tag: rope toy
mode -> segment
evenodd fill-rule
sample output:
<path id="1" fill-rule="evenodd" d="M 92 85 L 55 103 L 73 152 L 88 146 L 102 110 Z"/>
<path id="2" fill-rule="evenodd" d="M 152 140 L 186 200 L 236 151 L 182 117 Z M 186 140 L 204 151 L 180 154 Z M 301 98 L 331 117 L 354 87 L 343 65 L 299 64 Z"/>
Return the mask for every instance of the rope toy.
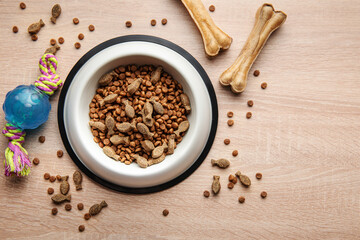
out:
<path id="1" fill-rule="evenodd" d="M 51 106 L 49 100 L 49 96 L 53 95 L 59 86 L 62 86 L 62 82 L 60 78 L 56 73 L 58 62 L 56 56 L 50 53 L 46 53 L 39 59 L 39 69 L 41 74 L 34 84 L 35 85 L 20 85 L 13 90 L 7 93 L 5 101 L 3 105 L 3 109 L 5 113 L 5 118 L 8 122 L 5 126 L 2 132 L 5 137 L 9 140 L 8 146 L 5 151 L 5 159 L 4 163 L 6 176 L 16 175 L 19 176 L 27 176 L 30 172 L 31 163 L 29 159 L 28 153 L 22 145 L 25 140 L 25 129 L 34 129 L 38 127 L 42 124 L 47 121 Z"/>

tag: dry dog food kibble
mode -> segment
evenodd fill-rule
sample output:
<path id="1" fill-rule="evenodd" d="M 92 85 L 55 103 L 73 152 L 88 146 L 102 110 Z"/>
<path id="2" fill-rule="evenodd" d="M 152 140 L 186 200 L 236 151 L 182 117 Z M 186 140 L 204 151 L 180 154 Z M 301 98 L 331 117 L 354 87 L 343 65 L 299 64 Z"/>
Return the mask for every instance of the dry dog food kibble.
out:
<path id="1" fill-rule="evenodd" d="M 78 36 L 79 41 L 80 40 L 83 40 L 84 38 L 84 34 L 80 33 Z"/>
<path id="2" fill-rule="evenodd" d="M 39 138 L 39 142 L 42 143 L 46 142 L 45 141 L 45 136 L 40 136 Z"/>
<path id="3" fill-rule="evenodd" d="M 234 183 L 230 182 L 228 184 L 228 188 L 231 189 L 233 189 L 234 185 Z"/>
<path id="4" fill-rule="evenodd" d="M 36 165 L 38 165 L 40 162 L 39 158 L 34 158 L 33 160 L 33 164 Z"/>
<path id="5" fill-rule="evenodd" d="M 58 209 L 57 208 L 53 208 L 51 212 L 53 214 L 51 215 L 56 215 L 58 213 Z"/>
<path id="6" fill-rule="evenodd" d="M 162 25 L 166 25 L 167 23 L 167 19 L 165 18 L 164 17 L 161 21 Z"/>
<path id="7" fill-rule="evenodd" d="M 85 230 L 85 226 L 83 225 L 79 225 L 78 230 L 80 231 L 78 232 L 83 232 Z"/>
<path id="8" fill-rule="evenodd" d="M 166 216 L 164 217 L 168 216 L 169 212 L 169 210 L 168 209 L 164 209 L 163 212 L 163 216 Z"/>
<path id="9" fill-rule="evenodd" d="M 86 213 L 85 215 L 84 213 L 84 218 L 85 220 L 89 220 L 91 217 L 92 216 L 88 213 Z"/>
<path id="10" fill-rule="evenodd" d="M 64 38 L 63 37 L 59 37 L 58 40 L 59 44 L 63 44 L 64 42 Z"/>
<path id="11" fill-rule="evenodd" d="M 94 25 L 89 25 L 88 28 L 90 32 L 91 30 L 91 32 L 95 30 L 95 29 Z"/>
<path id="12" fill-rule="evenodd" d="M 55 39 L 51 39 L 50 42 L 50 43 L 53 47 L 56 43 L 56 40 Z"/>
<path id="13" fill-rule="evenodd" d="M 83 210 L 84 207 L 83 203 L 78 203 L 77 206 L 78 210 Z"/>
<path id="14" fill-rule="evenodd" d="M 238 150 L 234 150 L 232 153 L 232 154 L 235 158 L 238 154 Z"/>
<path id="15" fill-rule="evenodd" d="M 253 74 L 255 77 L 259 76 L 260 72 L 259 70 L 255 70 Z"/>
<path id="16" fill-rule="evenodd" d="M 60 175 L 57 175 L 56 178 L 58 181 L 62 181 L 62 179 Z"/>
<path id="17" fill-rule="evenodd" d="M 13 26 L 12 30 L 13 30 L 14 33 L 17 33 L 18 31 L 18 27 L 17 26 Z"/>
<path id="18" fill-rule="evenodd" d="M 79 19 L 77 18 L 73 18 L 73 22 L 76 26 L 79 22 Z"/>
<path id="19" fill-rule="evenodd" d="M 209 11 L 212 12 L 216 11 L 215 10 L 215 6 L 214 5 L 210 5 L 209 7 Z"/>
<path id="20" fill-rule="evenodd" d="M 31 37 L 32 42 L 33 41 L 37 41 L 38 39 L 37 35 L 35 34 L 34 33 Z"/>
<path id="21" fill-rule="evenodd" d="M 72 207 L 71 204 L 65 204 L 65 210 L 67 211 L 71 211 Z"/>
<path id="22" fill-rule="evenodd" d="M 49 173 L 45 173 L 44 175 L 44 179 L 47 180 L 51 179 L 50 178 L 50 174 Z"/>
<path id="23" fill-rule="evenodd" d="M 230 139 L 224 139 L 224 144 L 226 145 L 230 144 Z"/>
<path id="24" fill-rule="evenodd" d="M 228 117 L 231 118 L 233 117 L 233 112 L 231 111 L 230 110 L 227 114 Z"/>
<path id="25" fill-rule="evenodd" d="M 20 6 L 21 9 L 25 9 L 26 8 L 26 4 L 23 2 L 21 2 L 19 6 Z"/>
<path id="26" fill-rule="evenodd" d="M 231 119 L 227 121 L 228 126 L 233 126 L 234 122 L 235 121 Z"/>
<path id="27" fill-rule="evenodd" d="M 77 41 L 74 45 L 76 49 L 79 49 L 81 46 L 82 45 L 78 42 Z"/>
<path id="28" fill-rule="evenodd" d="M 57 179 L 56 178 L 55 176 L 50 176 L 49 180 L 51 181 L 49 182 L 53 182 Z"/>
<path id="29" fill-rule="evenodd" d="M 206 190 L 203 192 L 203 196 L 207 198 L 210 196 L 210 192 L 207 190 Z"/>
<path id="30" fill-rule="evenodd" d="M 245 201 L 245 197 L 241 196 L 240 196 L 238 200 L 240 204 L 241 203 L 244 203 Z"/>
<path id="31" fill-rule="evenodd" d="M 253 101 L 251 100 L 250 99 L 247 103 L 248 106 L 251 107 L 253 106 Z"/>
<path id="32" fill-rule="evenodd" d="M 267 192 L 263 191 L 262 191 L 260 195 L 261 195 L 262 198 L 266 198 L 267 196 Z"/>
<path id="33" fill-rule="evenodd" d="M 57 153 L 57 157 L 60 158 L 63 156 L 63 151 L 62 150 L 58 150 Z"/>
<path id="34" fill-rule="evenodd" d="M 132 26 L 132 22 L 130 21 L 126 21 L 125 25 L 126 25 L 127 28 L 130 28 Z"/>
<path id="35" fill-rule="evenodd" d="M 264 81 L 261 85 L 262 90 L 263 89 L 266 89 L 267 87 L 267 83 L 265 82 Z"/>
<path id="36" fill-rule="evenodd" d="M 49 195 L 52 195 L 54 193 L 54 189 L 52 188 L 48 188 L 47 192 L 48 192 Z"/>
<path id="37" fill-rule="evenodd" d="M 157 20 L 153 19 L 151 21 L 151 26 L 155 26 L 156 25 L 156 21 Z"/>
<path id="38" fill-rule="evenodd" d="M 115 160 L 127 164 L 137 162 L 140 167 L 145 168 L 154 164 L 159 163 L 164 160 L 166 155 L 171 155 L 176 147 L 182 140 L 190 126 L 187 116 L 191 111 L 191 106 L 188 96 L 183 92 L 182 85 L 177 82 L 172 76 L 165 72 L 161 66 L 155 67 L 151 65 L 136 66 L 136 65 L 119 66 L 111 72 L 104 74 L 99 80 L 99 86 L 89 106 L 90 125 L 94 140 L 102 148 L 104 153 Z"/>
<path id="39" fill-rule="evenodd" d="M 249 119 L 252 117 L 252 113 L 251 112 L 247 112 L 246 114 L 246 118 Z"/>
<path id="40" fill-rule="evenodd" d="M 260 173 L 256 173 L 256 178 L 260 180 L 262 178 L 262 174 Z"/>
<path id="41" fill-rule="evenodd" d="M 237 183 L 237 179 L 234 175 L 230 174 L 228 179 L 230 183 L 231 181 L 234 185 L 235 184 Z"/>

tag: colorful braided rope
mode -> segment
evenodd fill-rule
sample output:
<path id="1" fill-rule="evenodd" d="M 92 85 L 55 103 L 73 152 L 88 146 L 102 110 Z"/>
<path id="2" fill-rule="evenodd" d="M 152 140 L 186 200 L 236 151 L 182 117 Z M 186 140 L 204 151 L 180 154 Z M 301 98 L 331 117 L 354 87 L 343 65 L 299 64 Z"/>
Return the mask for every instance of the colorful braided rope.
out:
<path id="1" fill-rule="evenodd" d="M 46 94 L 50 96 L 54 93 L 59 86 L 62 86 L 62 82 L 60 78 L 56 73 L 58 63 L 57 58 L 53 55 L 49 53 L 46 53 L 40 58 L 39 63 L 39 67 L 41 74 L 37 80 L 36 80 L 34 85 L 40 90 L 44 92 Z"/>
<path id="2" fill-rule="evenodd" d="M 24 142 L 26 133 L 22 130 L 17 128 L 9 123 L 7 123 L 2 132 L 9 141 L 7 149 L 5 151 L 5 159 L 4 163 L 5 169 L 5 176 L 9 176 L 13 173 L 19 176 L 27 176 L 30 172 L 31 163 L 29 159 L 28 154 L 25 148 L 23 148 L 21 144 Z"/>

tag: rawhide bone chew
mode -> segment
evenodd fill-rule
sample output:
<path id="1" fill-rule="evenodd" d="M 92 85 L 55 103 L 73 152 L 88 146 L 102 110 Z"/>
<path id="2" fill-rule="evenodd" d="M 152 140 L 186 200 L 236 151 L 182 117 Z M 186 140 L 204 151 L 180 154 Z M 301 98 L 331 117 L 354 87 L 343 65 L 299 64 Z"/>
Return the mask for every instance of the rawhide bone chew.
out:
<path id="1" fill-rule="evenodd" d="M 200 0 L 182 0 L 182 2 L 185 6 L 198 28 L 202 36 L 206 54 L 212 57 L 217 55 L 221 49 L 225 50 L 229 48 L 232 42 L 232 38 L 229 36 L 218 27 L 217 27 L 203 4 Z"/>
<path id="2" fill-rule="evenodd" d="M 281 11 L 275 11 L 272 5 L 266 3 L 261 6 L 258 10 L 255 17 L 256 19 L 255 24 L 244 46 L 235 62 L 220 76 L 220 83 L 224 86 L 231 85 L 231 90 L 235 93 L 240 93 L 244 91 L 246 86 L 247 82 L 248 73 L 252 65 L 259 54 L 261 50 L 264 46 L 271 33 L 281 26 L 285 22 L 287 15 Z"/>

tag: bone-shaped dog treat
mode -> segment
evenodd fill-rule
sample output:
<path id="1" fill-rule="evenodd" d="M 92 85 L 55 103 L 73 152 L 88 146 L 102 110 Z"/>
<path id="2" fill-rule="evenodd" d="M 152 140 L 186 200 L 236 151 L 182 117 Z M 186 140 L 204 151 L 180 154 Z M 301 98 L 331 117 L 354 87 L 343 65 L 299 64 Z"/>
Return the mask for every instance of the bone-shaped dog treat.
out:
<path id="1" fill-rule="evenodd" d="M 271 33 L 281 26 L 285 22 L 287 15 L 280 11 L 274 11 L 272 4 L 263 4 L 258 10 L 255 17 L 256 19 L 255 24 L 243 48 L 238 57 L 232 66 L 227 69 L 220 77 L 220 83 L 225 86 L 231 85 L 231 90 L 235 93 L 240 93 L 244 91 L 246 86 L 247 82 L 248 73 L 252 65 L 259 54 L 261 50 L 264 46 Z"/>
<path id="2" fill-rule="evenodd" d="M 221 48 L 225 50 L 229 48 L 232 42 L 232 38 L 229 36 L 218 27 L 217 27 L 203 4 L 200 0 L 182 0 L 182 2 L 185 6 L 198 28 L 202 36 L 206 54 L 210 56 L 216 56 L 219 52 Z"/>

